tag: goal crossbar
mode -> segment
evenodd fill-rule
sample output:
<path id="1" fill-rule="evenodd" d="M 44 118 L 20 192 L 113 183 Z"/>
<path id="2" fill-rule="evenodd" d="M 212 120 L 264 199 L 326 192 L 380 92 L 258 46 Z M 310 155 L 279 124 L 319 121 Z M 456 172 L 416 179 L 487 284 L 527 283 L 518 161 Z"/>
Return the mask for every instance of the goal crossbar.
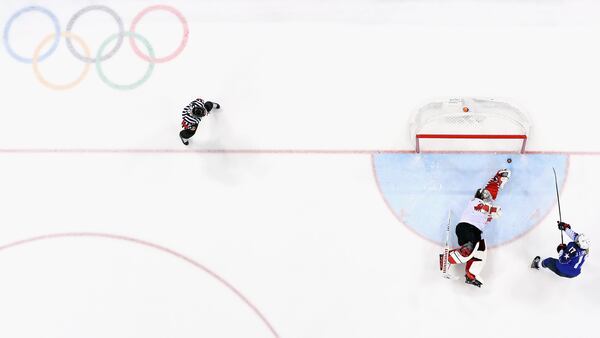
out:
<path id="1" fill-rule="evenodd" d="M 521 139 L 523 140 L 520 153 L 522 154 L 525 153 L 526 142 L 527 140 L 527 135 L 517 134 L 415 134 L 416 141 L 416 153 L 420 153 L 420 139 Z"/>

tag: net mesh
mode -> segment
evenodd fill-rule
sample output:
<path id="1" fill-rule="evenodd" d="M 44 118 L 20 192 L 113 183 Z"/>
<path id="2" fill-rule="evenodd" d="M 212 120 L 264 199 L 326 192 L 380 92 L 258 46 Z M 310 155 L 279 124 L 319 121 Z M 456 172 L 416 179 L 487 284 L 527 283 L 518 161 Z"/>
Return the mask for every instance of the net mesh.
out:
<path id="1" fill-rule="evenodd" d="M 413 116 L 411 123 L 411 136 L 413 137 L 417 134 L 510 134 L 528 135 L 530 128 L 527 115 L 511 104 L 493 99 L 467 98 L 454 98 L 448 100 L 429 103 L 418 110 Z"/>
<path id="2" fill-rule="evenodd" d="M 413 115 L 410 125 L 410 135 L 413 142 L 417 142 L 417 151 L 419 151 L 419 142 L 415 136 L 420 135 L 439 137 L 439 140 L 432 139 L 420 140 L 425 142 L 424 150 L 456 150 L 460 151 L 479 150 L 487 151 L 516 150 L 524 151 L 525 140 L 521 139 L 512 140 L 502 139 L 502 136 L 513 135 L 521 135 L 528 136 L 530 131 L 529 119 L 525 113 L 509 103 L 489 98 L 453 98 L 429 103 L 421 108 Z M 452 135 L 475 135 L 480 140 L 468 139 L 451 139 Z"/>

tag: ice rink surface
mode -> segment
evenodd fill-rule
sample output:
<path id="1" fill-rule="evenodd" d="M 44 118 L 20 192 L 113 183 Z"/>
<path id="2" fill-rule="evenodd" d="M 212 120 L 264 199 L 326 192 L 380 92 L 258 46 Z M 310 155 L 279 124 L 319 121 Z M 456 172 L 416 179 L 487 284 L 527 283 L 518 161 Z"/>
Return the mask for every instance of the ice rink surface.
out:
<path id="1" fill-rule="evenodd" d="M 121 18 L 125 32 L 153 1 L 38 1 L 2 0 L 0 18 L 4 34 L 0 54 L 0 298 L 0 336 L 13 338 L 252 337 L 314 338 L 353 337 L 600 337 L 600 276 L 594 243 L 600 240 L 597 217 L 600 163 L 598 103 L 600 4 L 593 1 L 240 1 L 164 1 L 183 15 L 190 34 L 183 40 L 185 27 L 171 11 L 147 11 L 135 27 L 140 50 L 150 47 L 158 58 L 167 56 L 185 42 L 182 53 L 151 67 L 125 40 L 114 56 L 98 65 L 77 60 L 62 38 L 52 54 L 53 42 L 39 43 L 56 28 L 48 13 L 33 11 L 14 17 L 25 6 L 40 6 L 52 13 L 62 33 L 75 13 L 89 5 L 108 6 Z M 526 155 L 462 154 L 414 154 L 408 131 L 409 114 L 433 97 L 461 96 L 507 97 L 528 112 L 533 126 Z M 505 214 L 483 233 L 490 244 L 482 289 L 440 278 L 437 258 L 447 209 L 459 213 L 461 206 L 504 162 L 505 156 L 513 156 L 513 177 L 498 201 Z M 579 277 L 569 280 L 528 268 L 534 255 L 553 256 L 560 239 L 552 167 L 558 169 L 563 219 L 592 239 L 591 252 Z M 93 56 L 102 46 L 111 51 L 119 24 L 108 13 L 95 10 L 81 15 L 73 25 L 74 46 L 82 54 L 81 40 Z M 197 96 L 221 103 L 224 109 L 205 118 L 188 148 L 179 141 L 180 110 Z M 65 85 L 77 79 L 89 67 L 82 80 L 66 90 L 55 90 L 50 84 Z M 134 84 L 148 72 L 147 81 L 125 91 L 113 84 Z M 33 58 L 37 48 L 40 59 L 35 67 L 12 54 Z"/>

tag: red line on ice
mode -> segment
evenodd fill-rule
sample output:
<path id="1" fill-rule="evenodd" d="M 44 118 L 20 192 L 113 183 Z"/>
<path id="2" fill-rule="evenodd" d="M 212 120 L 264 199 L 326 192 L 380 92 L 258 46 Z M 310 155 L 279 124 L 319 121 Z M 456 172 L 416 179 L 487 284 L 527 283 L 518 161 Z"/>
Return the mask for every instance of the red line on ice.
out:
<path id="1" fill-rule="evenodd" d="M 203 271 L 215 279 L 230 290 L 258 316 L 260 320 L 264 323 L 275 338 L 280 337 L 271 324 L 255 305 L 248 300 L 240 291 L 220 276 L 200 263 L 174 250 L 146 241 L 130 237 L 119 235 L 103 233 L 76 233 L 59 233 L 42 235 L 26 239 L 20 240 L 0 246 L 0 252 L 8 249 L 38 241 L 51 239 L 64 238 L 79 238 L 83 237 L 112 239 L 130 242 L 158 250 L 176 257 Z"/>
<path id="2" fill-rule="evenodd" d="M 386 154 L 416 154 L 415 150 L 373 149 L 181 149 L 159 148 L 125 148 L 121 149 L 115 148 L 0 148 L 0 154 L 267 154 L 300 155 L 363 155 Z M 523 154 L 561 154 L 589 156 L 600 156 L 600 151 L 527 151 Z M 421 151 L 421 154 L 447 154 L 476 153 L 517 154 L 513 151 Z"/>

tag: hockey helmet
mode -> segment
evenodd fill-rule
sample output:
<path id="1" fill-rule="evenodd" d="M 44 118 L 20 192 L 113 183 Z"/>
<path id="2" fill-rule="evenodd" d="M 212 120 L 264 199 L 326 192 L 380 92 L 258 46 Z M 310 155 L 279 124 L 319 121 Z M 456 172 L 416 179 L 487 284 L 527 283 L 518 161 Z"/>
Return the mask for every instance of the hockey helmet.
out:
<path id="1" fill-rule="evenodd" d="M 491 199 L 491 195 L 489 191 L 485 189 L 478 189 L 476 192 L 474 197 L 485 201 L 490 201 Z"/>
<path id="2" fill-rule="evenodd" d="M 195 116 L 200 117 L 204 117 L 206 114 L 206 109 L 202 106 L 195 106 L 192 110 L 192 114 Z"/>
<path id="3" fill-rule="evenodd" d="M 210 101 L 206 101 L 204 104 L 204 106 L 206 110 L 207 113 L 210 113 L 214 106 L 214 103 Z"/>
<path id="4" fill-rule="evenodd" d="M 579 247 L 584 250 L 588 250 L 590 246 L 590 241 L 585 234 L 582 233 L 578 235 L 576 239 L 576 242 Z"/>

